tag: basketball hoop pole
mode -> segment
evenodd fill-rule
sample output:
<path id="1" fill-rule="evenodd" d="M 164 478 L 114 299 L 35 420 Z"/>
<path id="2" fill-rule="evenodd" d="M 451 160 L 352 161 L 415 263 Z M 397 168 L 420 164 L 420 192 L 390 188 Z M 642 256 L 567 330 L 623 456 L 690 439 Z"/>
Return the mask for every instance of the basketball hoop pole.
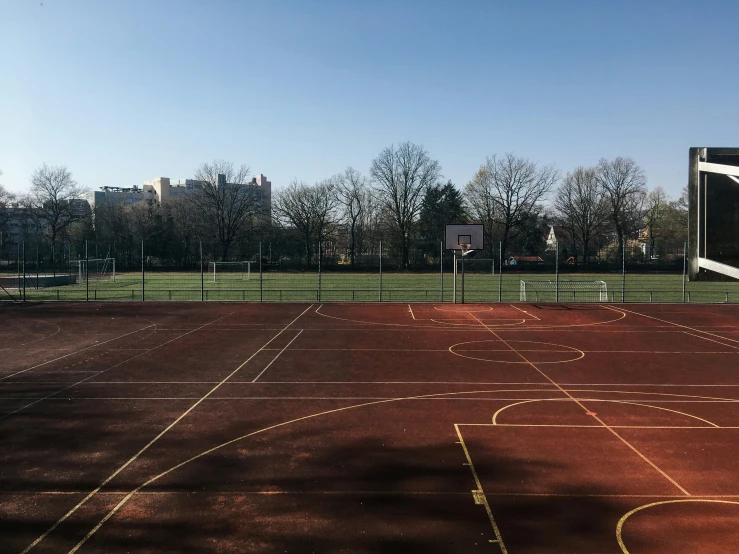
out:
<path id="1" fill-rule="evenodd" d="M 456 250 L 453 250 L 453 303 L 456 304 L 457 302 L 457 285 L 456 287 L 457 279 L 457 259 Z"/>
<path id="2" fill-rule="evenodd" d="M 461 258 L 461 303 L 464 304 L 465 302 L 465 293 L 464 262 L 464 258 L 465 254 L 463 251 Z"/>

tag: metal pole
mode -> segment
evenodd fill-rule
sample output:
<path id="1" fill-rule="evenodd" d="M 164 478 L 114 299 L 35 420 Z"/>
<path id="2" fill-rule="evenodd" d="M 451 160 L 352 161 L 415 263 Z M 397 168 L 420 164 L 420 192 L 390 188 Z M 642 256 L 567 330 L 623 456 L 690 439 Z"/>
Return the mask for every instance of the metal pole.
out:
<path id="1" fill-rule="evenodd" d="M 321 299 L 321 268 L 322 248 L 322 244 L 319 240 L 318 249 L 318 294 L 317 296 L 319 303 Z"/>
<path id="2" fill-rule="evenodd" d="M 502 246 L 502 242 L 499 242 L 499 302 L 502 302 L 502 279 L 503 259 Z"/>
<path id="3" fill-rule="evenodd" d="M 453 250 L 453 303 L 456 304 L 457 302 L 457 255 L 456 250 Z"/>
<path id="4" fill-rule="evenodd" d="M 559 297 L 558 276 L 558 241 L 555 241 L 555 302 L 559 302 Z"/>
<path id="5" fill-rule="evenodd" d="M 54 242 L 52 242 L 51 249 L 51 253 L 52 271 L 54 279 L 56 277 L 55 266 L 55 253 Z M 70 259 L 70 263 L 71 265 L 71 261 Z"/>
<path id="6" fill-rule="evenodd" d="M 141 302 L 145 301 L 145 267 L 144 262 L 145 258 L 144 253 L 144 239 L 141 242 L 141 273 L 142 283 Z"/>
<path id="7" fill-rule="evenodd" d="M 464 260 L 464 253 L 462 253 L 461 260 L 461 303 L 464 304 L 465 302 L 465 287 Z"/>
<path id="8" fill-rule="evenodd" d="M 200 257 L 200 265 L 201 287 L 201 301 L 204 301 L 204 266 L 203 253 L 202 240 L 199 241 Z"/>
<path id="9" fill-rule="evenodd" d="M 379 246 L 379 300 L 381 303 L 382 299 L 382 241 L 380 241 Z"/>
<path id="10" fill-rule="evenodd" d="M 259 278 L 260 298 L 260 302 L 264 301 L 263 300 L 263 282 L 262 259 L 262 243 L 260 240 L 259 245 Z M 270 259 L 271 257 L 271 242 L 270 244 Z"/>
<path id="11" fill-rule="evenodd" d="M 444 277 L 443 272 L 444 274 L 443 263 L 444 262 L 443 255 L 443 241 L 440 244 L 440 302 L 444 302 Z"/>
<path id="12" fill-rule="evenodd" d="M 86 295 L 86 301 L 89 301 L 89 261 L 88 246 L 88 242 L 89 241 L 85 240 L 85 273 Z"/>
<path id="13" fill-rule="evenodd" d="M 683 265 L 682 288 L 683 304 L 686 300 L 686 266 L 687 260 L 686 256 L 687 248 L 687 242 L 684 242 L 684 247 L 683 258 L 684 256 Z"/>
<path id="14" fill-rule="evenodd" d="M 622 263 L 622 303 L 626 302 L 625 301 L 625 259 L 626 245 L 626 241 L 624 238 L 623 242 Z"/>
<path id="15" fill-rule="evenodd" d="M 40 262 L 39 251 L 39 245 L 37 241 L 36 270 L 36 288 L 38 291 L 39 287 L 39 266 Z"/>
<path id="16" fill-rule="evenodd" d="M 20 250 L 20 243 L 18 243 L 17 246 L 17 269 L 18 287 L 19 293 L 22 287 L 21 282 L 21 271 Z"/>
<path id="17" fill-rule="evenodd" d="M 24 303 L 26 300 L 26 279 L 25 256 L 25 241 L 23 241 L 22 252 L 23 277 L 23 294 L 22 298 Z"/>

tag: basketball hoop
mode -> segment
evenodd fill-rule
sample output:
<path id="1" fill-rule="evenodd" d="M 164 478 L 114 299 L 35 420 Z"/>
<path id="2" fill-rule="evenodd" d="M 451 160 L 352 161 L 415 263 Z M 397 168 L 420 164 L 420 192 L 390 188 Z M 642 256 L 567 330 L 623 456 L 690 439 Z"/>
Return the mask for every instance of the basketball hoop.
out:
<path id="1" fill-rule="evenodd" d="M 472 251 L 470 243 L 463 243 L 459 244 L 462 256 L 464 257 Z"/>

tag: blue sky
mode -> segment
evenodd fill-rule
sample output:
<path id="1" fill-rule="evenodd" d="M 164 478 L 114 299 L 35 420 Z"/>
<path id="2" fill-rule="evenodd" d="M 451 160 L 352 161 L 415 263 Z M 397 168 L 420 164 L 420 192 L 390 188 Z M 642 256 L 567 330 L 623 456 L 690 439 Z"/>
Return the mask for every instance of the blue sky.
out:
<path id="1" fill-rule="evenodd" d="M 603 157 L 631 156 L 646 170 L 650 186 L 662 186 L 674 197 L 687 181 L 687 158 L 689 146 L 739 146 L 739 2 L 515 1 L 403 1 L 319 0 L 254 2 L 0 0 L 0 171 L 0 183 L 17 193 L 26 189 L 31 171 L 42 163 L 67 165 L 82 186 L 132 185 L 157 176 L 189 178 L 199 163 L 217 158 L 248 163 L 254 173 L 265 173 L 277 188 L 296 178 L 310 183 L 326 178 L 351 165 L 367 174 L 371 160 L 387 145 L 407 140 L 422 144 L 442 165 L 444 176 L 462 188 L 489 154 L 511 152 L 544 163 L 553 163 L 563 172 Z"/>

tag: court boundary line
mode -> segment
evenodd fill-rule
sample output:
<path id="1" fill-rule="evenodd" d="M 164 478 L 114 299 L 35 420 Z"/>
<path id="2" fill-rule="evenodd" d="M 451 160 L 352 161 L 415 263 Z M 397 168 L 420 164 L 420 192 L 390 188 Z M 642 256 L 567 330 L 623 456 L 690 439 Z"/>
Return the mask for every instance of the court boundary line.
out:
<path id="1" fill-rule="evenodd" d="M 72 515 L 106 485 L 150 448 L 155 443 L 171 429 L 175 426 L 214 392 L 242 368 L 261 351 L 261 347 L 220 382 L 178 417 L 114 472 L 107 477 L 103 482 L 87 495 L 21 552 L 21 554 L 26 554 L 41 542 L 62 523 Z M 315 304 L 311 304 L 281 330 L 266 342 L 264 346 L 269 344 L 278 337 L 296 321 L 312 308 Z M 105 522 L 102 521 L 79 542 L 69 553 L 76 552 L 81 545 Z"/>
<path id="2" fill-rule="evenodd" d="M 508 554 L 498 526 L 496 522 L 475 467 L 466 445 L 462 434 L 457 424 L 453 424 L 459 440 L 459 444 L 461 445 L 476 486 L 476 490 L 471 491 L 476 504 L 482 504 L 484 507 L 489 520 L 494 532 L 496 539 L 495 541 L 491 540 L 488 542 L 497 543 L 501 550 L 502 554 Z"/>

